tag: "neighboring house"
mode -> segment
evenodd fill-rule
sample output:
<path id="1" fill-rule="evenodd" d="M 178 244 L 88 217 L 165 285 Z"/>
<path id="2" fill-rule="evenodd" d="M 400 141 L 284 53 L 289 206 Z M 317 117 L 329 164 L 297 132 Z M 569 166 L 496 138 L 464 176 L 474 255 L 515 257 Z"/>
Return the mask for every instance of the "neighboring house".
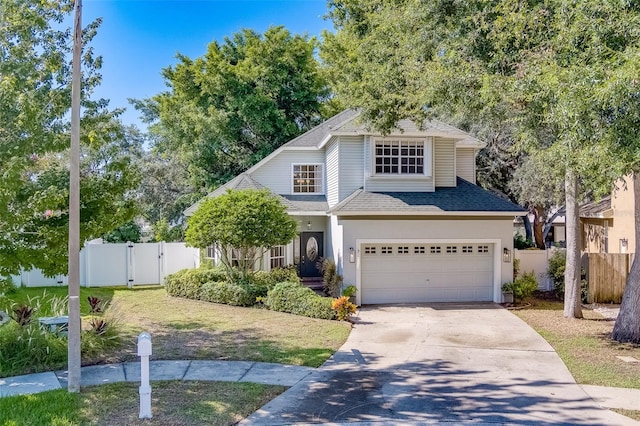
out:
<path id="1" fill-rule="evenodd" d="M 612 194 L 600 200 L 583 204 L 580 208 L 580 216 L 582 227 L 582 251 L 589 253 L 631 253 L 635 251 L 634 197 L 632 177 L 628 176 L 618 182 Z"/>
<path id="2" fill-rule="evenodd" d="M 548 232 L 545 238 L 545 243 L 547 247 L 565 247 L 566 243 L 566 235 L 565 214 L 559 214 L 554 217 Z M 514 228 L 514 236 L 519 233 L 523 238 L 526 236 L 526 232 L 523 217 L 519 216 L 513 220 Z M 533 214 L 529 213 L 529 220 L 533 225 L 534 218 Z M 550 218 L 551 216 L 553 213 L 550 213 Z"/>
<path id="3" fill-rule="evenodd" d="M 260 162 L 209 195 L 216 196 L 230 189 L 267 188 L 279 196 L 298 223 L 299 236 L 289 245 L 273 248 L 263 263 L 264 268 L 296 263 L 302 278 L 321 276 L 316 265 L 321 257 L 334 258 L 345 284 L 354 284 L 358 287 L 357 302 L 362 304 L 432 302 L 502 301 L 501 285 L 512 280 L 513 218 L 526 213 L 523 209 L 475 185 L 475 158 L 484 143 L 455 128 L 440 122 L 426 122 L 423 131 L 411 121 L 403 120 L 391 134 L 384 137 L 359 124 L 357 111 L 347 110 L 284 145 Z M 189 216 L 197 208 L 197 204 L 186 210 Z"/>

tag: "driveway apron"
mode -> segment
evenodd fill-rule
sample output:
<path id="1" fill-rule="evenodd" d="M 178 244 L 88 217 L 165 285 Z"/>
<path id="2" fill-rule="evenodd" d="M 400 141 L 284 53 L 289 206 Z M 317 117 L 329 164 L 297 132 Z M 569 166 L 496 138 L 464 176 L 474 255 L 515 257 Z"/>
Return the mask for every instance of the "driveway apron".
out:
<path id="1" fill-rule="evenodd" d="M 576 383 L 554 350 L 533 330 L 516 316 L 494 304 L 432 304 L 422 305 L 373 306 L 360 309 L 350 336 L 342 348 L 315 373 L 291 388 L 246 419 L 245 424 L 344 423 L 438 423 L 442 422 L 555 425 L 559 424 L 622 425 L 638 423 L 598 406 Z"/>

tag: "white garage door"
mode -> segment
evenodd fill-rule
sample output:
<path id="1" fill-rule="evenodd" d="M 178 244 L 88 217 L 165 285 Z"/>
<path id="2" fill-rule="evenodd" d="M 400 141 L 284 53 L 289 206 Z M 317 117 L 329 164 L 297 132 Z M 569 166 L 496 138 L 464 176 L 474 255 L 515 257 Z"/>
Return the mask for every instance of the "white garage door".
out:
<path id="1" fill-rule="evenodd" d="M 493 301 L 493 244 L 463 243 L 424 244 L 404 243 L 402 244 L 366 244 L 361 246 L 361 302 L 365 304 L 392 303 Z"/>

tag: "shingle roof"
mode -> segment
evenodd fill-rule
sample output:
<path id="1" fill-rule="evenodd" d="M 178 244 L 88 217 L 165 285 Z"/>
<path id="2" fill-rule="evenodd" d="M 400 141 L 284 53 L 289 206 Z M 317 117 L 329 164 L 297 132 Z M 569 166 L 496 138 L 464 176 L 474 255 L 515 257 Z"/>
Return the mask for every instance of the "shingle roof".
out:
<path id="1" fill-rule="evenodd" d="M 327 198 L 323 195 L 283 195 L 275 194 L 287 208 L 288 212 L 328 212 Z M 253 179 L 247 173 L 242 173 L 230 181 L 222 185 L 185 210 L 185 215 L 190 216 L 195 212 L 202 201 L 209 198 L 220 196 L 230 190 L 264 189 L 266 187 Z"/>
<path id="2" fill-rule="evenodd" d="M 359 115 L 358 111 L 351 109 L 347 109 L 323 122 L 319 125 L 311 129 L 305 133 L 297 137 L 284 145 L 286 147 L 316 147 L 328 136 L 331 131 L 335 130 L 335 127 L 339 126 L 349 121 Z"/>
<path id="3" fill-rule="evenodd" d="M 327 212 L 329 209 L 325 195 L 297 195 L 279 195 L 284 205 L 287 206 L 289 212 Z"/>
<path id="4" fill-rule="evenodd" d="M 232 189 L 242 190 L 247 189 L 261 189 L 265 188 L 264 186 L 253 179 L 247 173 L 242 173 L 231 180 L 220 186 L 192 205 L 185 210 L 185 216 L 191 216 L 197 209 L 203 200 L 221 195 Z"/>
<path id="5" fill-rule="evenodd" d="M 398 122 L 395 129 L 392 133 L 416 133 L 428 130 L 445 133 L 449 133 L 453 136 L 461 137 L 466 139 L 472 137 L 464 131 L 437 120 L 432 120 L 424 122 L 423 130 L 421 130 L 417 123 L 411 120 L 403 119 Z M 366 127 L 366 125 L 355 119 L 350 120 L 335 128 L 334 131 L 339 132 L 367 133 L 372 132 Z"/>
<path id="6" fill-rule="evenodd" d="M 378 134 L 367 128 L 366 124 L 358 121 L 359 111 L 354 109 L 347 109 L 287 143 L 282 147 L 319 147 L 321 143 L 331 134 L 352 134 L 356 135 L 367 134 Z M 398 122 L 395 130 L 390 131 L 393 134 L 406 134 L 427 133 L 436 134 L 459 139 L 460 143 L 470 144 L 471 146 L 478 145 L 482 146 L 484 143 L 476 139 L 468 133 L 442 122 L 437 120 L 426 121 L 423 126 L 424 130 L 420 130 L 419 126 L 412 120 L 405 119 Z"/>
<path id="7" fill-rule="evenodd" d="M 463 179 L 457 178 L 457 187 L 442 187 L 433 192 L 370 192 L 360 189 L 332 209 L 332 213 L 339 215 L 346 213 L 378 214 L 382 212 L 387 212 L 391 214 L 408 214 L 412 213 L 421 214 L 429 213 L 431 214 L 457 212 L 471 212 L 526 213 L 522 207 L 503 199 L 480 187 L 470 183 Z"/>
<path id="8" fill-rule="evenodd" d="M 602 218 L 609 217 L 612 215 L 607 213 L 612 209 L 611 202 L 611 196 L 606 196 L 598 202 L 594 201 L 582 204 L 579 211 L 580 217 L 589 218 Z"/>

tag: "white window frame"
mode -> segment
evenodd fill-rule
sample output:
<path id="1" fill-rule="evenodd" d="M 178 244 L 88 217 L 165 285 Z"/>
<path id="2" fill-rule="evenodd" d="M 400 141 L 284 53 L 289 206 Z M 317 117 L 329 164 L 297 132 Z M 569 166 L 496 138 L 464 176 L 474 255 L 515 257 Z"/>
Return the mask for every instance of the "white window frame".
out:
<path id="1" fill-rule="evenodd" d="M 269 268 L 272 269 L 279 267 L 285 267 L 286 265 L 287 254 L 286 249 L 287 245 L 279 245 L 277 246 L 273 246 L 269 251 Z M 280 253 L 278 255 L 274 256 L 274 249 L 280 250 Z M 273 265 L 274 261 L 278 261 L 279 265 Z"/>
<path id="2" fill-rule="evenodd" d="M 291 194 L 310 195 L 320 195 L 324 194 L 325 175 L 324 174 L 324 163 L 291 163 Z M 296 192 L 294 187 L 296 187 L 294 178 L 295 168 L 300 166 L 311 166 L 319 168 L 319 176 L 320 181 L 319 185 L 314 185 L 316 190 L 319 186 L 320 191 L 312 192 Z"/>
<path id="3" fill-rule="evenodd" d="M 425 178 L 432 177 L 433 171 L 433 140 L 431 137 L 423 138 L 391 137 L 385 138 L 372 138 L 371 145 L 371 175 L 377 177 L 384 177 Z M 378 143 L 387 143 L 389 142 L 398 142 L 402 145 L 402 142 L 422 143 L 423 147 L 423 173 L 402 173 L 401 153 L 399 153 L 398 173 L 392 173 L 376 172 L 376 147 Z"/>

